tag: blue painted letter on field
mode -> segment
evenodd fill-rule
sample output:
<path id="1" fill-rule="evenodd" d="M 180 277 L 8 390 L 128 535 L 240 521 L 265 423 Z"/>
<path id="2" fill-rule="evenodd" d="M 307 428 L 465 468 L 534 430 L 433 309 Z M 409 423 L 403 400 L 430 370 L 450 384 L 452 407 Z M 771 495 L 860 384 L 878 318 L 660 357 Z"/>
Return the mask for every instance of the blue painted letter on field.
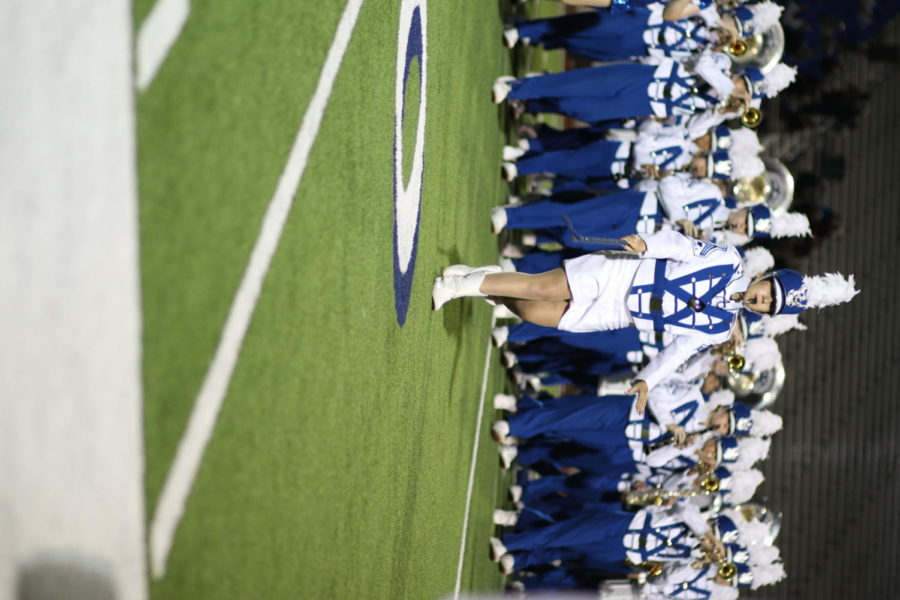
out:
<path id="1" fill-rule="evenodd" d="M 393 260 L 395 305 L 398 325 L 403 326 L 406 320 L 411 294 L 417 248 L 424 167 L 424 148 L 425 142 L 427 59 L 426 34 L 426 0 L 403 0 L 400 10 L 396 80 L 393 182 L 394 210 Z M 403 148 L 403 124 L 407 110 L 417 110 L 415 148 Z M 417 85 L 419 89 L 419 105 L 407 108 L 405 101 L 407 85 Z M 419 81 L 409 81 L 410 68 L 414 60 L 419 62 Z M 410 173 L 403 174 L 404 152 L 413 152 Z"/>

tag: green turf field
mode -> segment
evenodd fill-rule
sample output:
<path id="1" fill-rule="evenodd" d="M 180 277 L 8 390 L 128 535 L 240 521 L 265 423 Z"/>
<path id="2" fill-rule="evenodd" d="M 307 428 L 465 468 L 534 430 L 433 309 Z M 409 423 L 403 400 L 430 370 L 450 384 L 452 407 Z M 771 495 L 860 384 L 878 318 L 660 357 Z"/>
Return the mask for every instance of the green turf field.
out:
<path id="1" fill-rule="evenodd" d="M 498 248 L 489 226 L 489 207 L 503 203 L 508 192 L 497 171 L 507 127 L 504 113 L 490 102 L 490 83 L 511 69 L 512 56 L 499 45 L 502 7 L 495 2 L 427 2 L 428 74 L 424 188 L 413 292 L 406 325 L 398 326 L 392 289 L 392 151 L 399 1 L 365 0 L 308 164 L 268 274 L 213 434 L 176 535 L 165 577 L 151 581 L 152 598 L 435 598 L 454 591 L 491 316 L 482 300 L 456 301 L 440 312 L 431 311 L 431 280 L 447 263 L 494 263 Z M 141 256 L 143 304 L 147 515 L 151 519 L 188 417 L 218 343 L 222 328 L 344 7 L 344 2 L 230 0 L 216 3 L 192 2 L 190 18 L 151 87 L 138 97 Z M 490 358 L 486 400 L 462 573 L 462 590 L 498 590 L 503 580 L 487 557 L 491 511 L 501 500 L 504 480 L 488 430 L 494 417 L 490 398 L 506 384 L 494 350 Z M 139 28 L 154 2 L 135 0 L 135 25 Z M 412 147 L 413 118 L 404 127 L 405 146 Z M 414 88 L 407 105 L 418 102 Z"/>

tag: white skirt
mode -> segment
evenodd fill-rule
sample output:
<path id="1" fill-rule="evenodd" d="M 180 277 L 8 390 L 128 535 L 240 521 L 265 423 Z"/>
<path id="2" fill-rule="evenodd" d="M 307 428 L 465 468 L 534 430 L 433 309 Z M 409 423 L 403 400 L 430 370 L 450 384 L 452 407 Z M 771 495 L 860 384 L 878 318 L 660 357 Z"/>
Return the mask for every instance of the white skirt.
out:
<path id="1" fill-rule="evenodd" d="M 640 257 L 621 254 L 609 254 L 602 251 L 564 261 L 564 266 L 572 299 L 558 326 L 562 330 L 576 332 L 604 331 L 633 326 L 633 321 L 626 302 L 636 271 L 641 262 Z"/>

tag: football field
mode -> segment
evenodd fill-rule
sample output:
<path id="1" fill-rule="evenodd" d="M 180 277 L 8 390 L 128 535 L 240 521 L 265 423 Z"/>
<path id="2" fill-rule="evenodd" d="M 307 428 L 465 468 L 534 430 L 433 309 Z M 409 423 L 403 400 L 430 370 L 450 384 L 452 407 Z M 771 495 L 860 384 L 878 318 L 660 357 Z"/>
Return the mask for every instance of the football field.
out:
<path id="1" fill-rule="evenodd" d="M 480 299 L 453 303 L 440 312 L 431 311 L 431 282 L 446 264 L 496 262 L 497 243 L 489 227 L 489 207 L 504 203 L 509 190 L 497 174 L 507 116 L 489 101 L 492 80 L 511 71 L 511 56 L 499 45 L 503 6 L 495 2 L 406 0 L 184 2 L 139 0 L 133 4 L 138 73 L 149 73 L 136 92 L 143 344 L 145 487 L 150 596 L 156 599 L 207 598 L 433 598 L 473 590 L 498 590 L 503 580 L 486 556 L 492 509 L 503 501 L 504 479 L 488 432 L 495 414 L 490 399 L 507 384 L 489 343 L 492 310 Z M 157 45 L 158 64 L 147 70 L 140 43 Z"/>

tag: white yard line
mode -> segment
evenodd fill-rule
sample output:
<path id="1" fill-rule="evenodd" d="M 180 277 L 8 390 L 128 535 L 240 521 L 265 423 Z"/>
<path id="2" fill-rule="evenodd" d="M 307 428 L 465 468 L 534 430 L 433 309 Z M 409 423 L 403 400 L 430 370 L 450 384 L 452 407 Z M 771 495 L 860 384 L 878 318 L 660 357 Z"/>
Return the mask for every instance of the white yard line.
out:
<path id="1" fill-rule="evenodd" d="M 485 399 L 492 352 L 492 340 L 489 334 L 483 373 L 478 415 L 476 422 L 475 435 L 472 448 L 471 463 L 468 480 L 463 524 L 455 587 L 453 596 L 454 600 L 458 600 L 460 595 L 462 574 L 464 560 L 471 503 L 474 484 L 474 479 L 477 463 L 477 457 L 480 438 L 481 427 L 484 411 Z M 497 320 L 492 316 L 491 325 L 491 331 Z"/>
<path id="2" fill-rule="evenodd" d="M 49 597 L 113 597 L 124 600 L 138 600 L 148 597 L 145 565 L 139 249 L 131 3 L 118 0 L 6 0 L 0 3 L 0 82 L 0 283 L 0 483 L 0 598 Z"/>
<path id="3" fill-rule="evenodd" d="M 276 249 L 320 127 L 333 86 L 364 0 L 349 0 L 344 10 L 313 96 L 296 137 L 285 168 L 267 210 L 247 267 L 232 305 L 216 352 L 192 411 L 185 434 L 180 442 L 174 462 L 166 480 L 150 530 L 151 569 L 154 577 L 164 576 L 168 555 L 207 444 L 211 436 L 235 366 L 244 337 L 251 320 L 265 277 Z"/>
<path id="4" fill-rule="evenodd" d="M 148 88 L 181 32 L 190 12 L 190 0 L 158 0 L 142 24 L 137 37 L 136 52 L 136 82 L 139 90 L 143 91 Z"/>

